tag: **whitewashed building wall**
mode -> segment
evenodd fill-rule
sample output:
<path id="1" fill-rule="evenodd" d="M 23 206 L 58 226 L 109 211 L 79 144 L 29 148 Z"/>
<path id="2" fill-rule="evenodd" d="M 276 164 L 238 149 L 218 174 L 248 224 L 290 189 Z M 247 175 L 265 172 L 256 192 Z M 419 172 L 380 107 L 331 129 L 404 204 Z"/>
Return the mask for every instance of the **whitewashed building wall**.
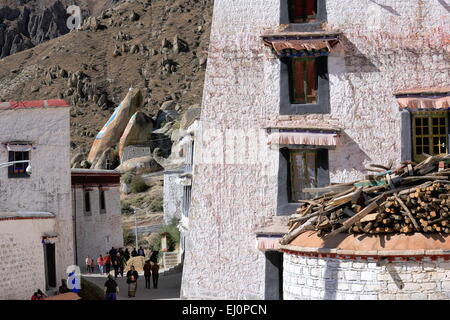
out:
<path id="1" fill-rule="evenodd" d="M 86 256 L 89 256 L 95 259 L 95 264 L 97 265 L 96 260 L 100 254 L 103 256 L 113 247 L 118 248 L 123 247 L 123 233 L 121 211 L 119 186 L 115 187 L 111 187 L 105 190 L 105 199 L 106 209 L 104 213 L 100 213 L 100 195 L 99 187 L 90 187 L 89 189 L 91 204 L 91 215 L 85 215 L 84 206 L 84 195 L 85 189 L 81 187 L 76 187 L 73 189 L 75 201 L 76 219 L 76 244 L 78 265 L 84 268 Z"/>
<path id="2" fill-rule="evenodd" d="M 449 84 L 448 37 L 450 12 L 441 1 L 406 1 L 383 0 L 378 1 L 328 0 L 326 30 L 342 32 L 344 40 L 352 45 L 346 53 L 331 53 L 328 60 L 331 113 L 288 116 L 279 116 L 281 62 L 262 41 L 261 36 L 266 33 L 273 33 L 280 24 L 280 0 L 215 0 L 201 117 L 196 141 L 193 194 L 182 286 L 182 298 L 264 299 L 264 284 L 265 257 L 256 247 L 254 230 L 277 214 L 277 206 L 279 151 L 267 145 L 266 127 L 318 125 L 327 125 L 341 128 L 343 132 L 339 146 L 329 154 L 330 183 L 349 181 L 364 176 L 364 165 L 371 163 L 386 163 L 390 160 L 400 161 L 401 141 L 400 137 L 401 117 L 394 95 L 394 91 L 419 87 L 441 87 Z"/>
<path id="3" fill-rule="evenodd" d="M 0 298 L 11 299 L 29 299 L 38 287 L 45 291 L 44 252 L 41 237 L 46 233 L 57 234 L 56 247 L 56 272 L 57 282 L 66 277 L 66 268 L 74 263 L 73 232 L 71 203 L 70 168 L 70 142 L 69 108 L 47 108 L 8 110 L 0 110 L 0 164 L 9 161 L 6 143 L 13 141 L 25 141 L 33 143 L 33 149 L 29 152 L 32 165 L 32 173 L 30 177 L 25 179 L 8 179 L 8 169 L 0 169 L 0 212 L 49 212 L 54 214 L 57 218 L 46 220 L 14 220 L 0 221 L 0 248 L 2 252 L 1 262 L 3 266 L 0 276 Z M 15 267 L 19 268 L 15 272 L 5 275 L 3 271 L 10 271 Z"/>
<path id="4" fill-rule="evenodd" d="M 292 254 L 284 254 L 284 300 L 406 300 L 450 300 L 450 262 L 441 258 L 436 260 L 404 261 L 394 262 L 387 264 L 381 264 L 375 261 L 324 258 L 303 256 Z"/>

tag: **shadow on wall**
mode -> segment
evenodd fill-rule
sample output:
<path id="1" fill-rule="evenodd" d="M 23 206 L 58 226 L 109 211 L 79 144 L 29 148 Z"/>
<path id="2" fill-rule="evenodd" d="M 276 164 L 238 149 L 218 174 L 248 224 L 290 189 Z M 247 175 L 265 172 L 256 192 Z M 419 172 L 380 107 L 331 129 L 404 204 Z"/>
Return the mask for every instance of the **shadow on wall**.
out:
<path id="1" fill-rule="evenodd" d="M 333 166 L 341 171 L 350 171 L 355 170 L 360 172 L 364 172 L 366 171 L 364 163 L 371 160 L 371 159 L 360 147 L 353 139 L 344 132 L 341 132 L 339 140 L 339 145 L 334 152 L 339 153 L 339 157 L 332 157 L 338 159 L 339 163 Z"/>
<path id="2" fill-rule="evenodd" d="M 375 4 L 379 6 L 393 14 L 397 16 L 401 16 L 393 7 L 385 5 L 380 4 L 373 0 L 368 0 Z"/>
<path id="3" fill-rule="evenodd" d="M 327 300 L 336 300 L 336 294 L 338 283 L 339 262 L 338 260 L 336 266 L 335 263 L 332 259 L 327 259 L 325 269 L 324 276 L 326 280 L 325 281 L 325 292 L 324 299 Z"/>
<path id="4" fill-rule="evenodd" d="M 342 47 L 344 52 L 345 68 L 341 73 L 367 73 L 380 72 L 379 68 L 352 43 L 345 35 L 341 34 L 339 38 Z"/>
<path id="5" fill-rule="evenodd" d="M 438 1 L 450 14 L 450 6 L 447 2 L 447 0 L 438 0 Z"/>

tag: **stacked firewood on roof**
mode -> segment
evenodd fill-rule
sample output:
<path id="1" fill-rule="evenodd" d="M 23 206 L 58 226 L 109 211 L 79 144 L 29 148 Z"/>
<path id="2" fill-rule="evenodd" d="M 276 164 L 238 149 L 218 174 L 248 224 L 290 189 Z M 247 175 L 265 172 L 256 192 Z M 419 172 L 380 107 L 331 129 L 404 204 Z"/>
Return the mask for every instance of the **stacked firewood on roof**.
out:
<path id="1" fill-rule="evenodd" d="M 288 244 L 299 235 L 308 231 L 316 231 L 320 237 L 326 240 L 340 233 L 365 234 L 388 234 L 433 233 L 450 234 L 450 214 L 449 210 L 450 200 L 450 169 L 445 169 L 446 165 L 450 163 L 450 155 L 444 156 L 430 156 L 419 164 L 412 162 L 402 162 L 400 167 L 391 170 L 391 166 L 371 165 L 365 169 L 374 173 L 362 180 L 350 183 L 333 185 L 325 188 L 310 189 L 310 193 L 319 189 L 323 194 L 310 200 L 300 200 L 301 205 L 295 214 L 289 218 L 289 232 L 279 241 L 283 245 Z"/>

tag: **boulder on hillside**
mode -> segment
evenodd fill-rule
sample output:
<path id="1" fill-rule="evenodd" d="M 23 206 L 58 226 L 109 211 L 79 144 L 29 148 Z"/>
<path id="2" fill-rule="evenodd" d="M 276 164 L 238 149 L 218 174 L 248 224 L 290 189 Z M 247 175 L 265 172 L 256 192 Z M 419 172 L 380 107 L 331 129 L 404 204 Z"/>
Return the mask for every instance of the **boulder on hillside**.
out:
<path id="1" fill-rule="evenodd" d="M 175 110 L 176 104 L 177 104 L 176 101 L 170 100 L 165 102 L 161 105 L 160 110 Z"/>
<path id="2" fill-rule="evenodd" d="M 153 128 L 153 122 L 151 118 L 142 112 L 136 112 L 131 118 L 119 142 L 119 149 L 118 147 L 119 156 L 121 159 L 125 147 L 131 145 L 139 145 L 146 144 L 150 142 Z"/>
<path id="3" fill-rule="evenodd" d="M 146 156 L 144 157 L 136 158 L 128 160 L 124 162 L 118 167 L 115 170 L 122 174 L 126 173 L 127 172 L 136 172 L 140 171 L 148 173 L 160 171 L 163 169 L 154 159 L 153 156 Z"/>
<path id="4" fill-rule="evenodd" d="M 83 160 L 81 163 L 81 168 L 84 169 L 88 169 L 92 166 L 91 165 L 87 160 Z"/>
<path id="5" fill-rule="evenodd" d="M 92 164 L 91 168 L 97 170 L 110 170 L 114 168 L 116 162 L 116 154 L 113 148 L 107 148 L 103 153 L 97 161 L 97 162 L 92 163 Z"/>
<path id="6" fill-rule="evenodd" d="M 131 268 L 131 266 L 134 266 L 136 271 L 139 272 L 143 272 L 143 268 L 145 263 L 145 257 L 141 256 L 136 256 L 138 257 L 131 257 L 127 262 L 127 264 L 124 270 L 125 273 L 129 271 Z"/>
<path id="7" fill-rule="evenodd" d="M 186 129 L 190 127 L 195 121 L 196 120 L 200 119 L 201 111 L 200 105 L 193 105 L 184 113 L 182 117 L 180 122 L 180 126 L 182 129 Z"/>
<path id="8" fill-rule="evenodd" d="M 143 99 L 140 89 L 130 89 L 130 90 L 125 98 L 115 110 L 113 114 L 96 137 L 88 156 L 88 161 L 92 163 L 96 163 L 104 152 L 109 148 L 114 147 L 117 145 L 129 121 L 142 105 Z"/>
<path id="9" fill-rule="evenodd" d="M 85 159 L 85 155 L 81 153 L 77 153 L 71 160 L 71 165 L 70 163 L 71 168 L 81 168 L 81 162 Z"/>
<path id="10" fill-rule="evenodd" d="M 184 52 L 188 52 L 189 50 L 189 46 L 187 42 L 179 38 L 178 35 L 175 35 L 173 42 L 173 51 L 176 53 Z"/>
<path id="11" fill-rule="evenodd" d="M 160 127 L 170 122 L 175 121 L 179 118 L 179 113 L 175 110 L 159 110 L 157 115 L 156 118 L 156 128 L 162 128 Z"/>

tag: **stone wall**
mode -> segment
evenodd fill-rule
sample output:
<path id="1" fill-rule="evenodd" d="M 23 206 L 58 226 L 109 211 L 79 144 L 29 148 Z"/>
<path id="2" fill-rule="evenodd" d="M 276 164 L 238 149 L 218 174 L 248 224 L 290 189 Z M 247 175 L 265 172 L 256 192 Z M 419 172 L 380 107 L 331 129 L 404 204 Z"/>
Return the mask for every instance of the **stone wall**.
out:
<path id="1" fill-rule="evenodd" d="M 0 211 L 12 212 L 17 211 L 50 212 L 56 215 L 55 225 L 52 233 L 57 234 L 58 238 L 56 246 L 56 270 L 58 282 L 66 276 L 66 268 L 74 263 L 73 238 L 73 232 L 70 185 L 70 137 L 69 108 L 2 110 L 0 120 L 0 163 L 8 162 L 8 152 L 5 144 L 11 141 L 25 141 L 33 143 L 33 149 L 29 152 L 32 165 L 32 173 L 29 178 L 17 179 L 8 179 L 8 169 L 0 169 Z M 31 246 L 29 250 L 37 250 L 36 255 L 43 254 L 42 244 Z M 44 273 L 37 270 L 33 277 L 45 277 Z M 26 288 L 32 295 L 36 287 L 31 286 Z M 38 260 L 32 264 L 39 268 Z M 16 259 L 26 259 L 18 255 Z M 0 225 L 6 223 L 0 220 Z M 18 278 L 24 275 L 19 273 Z M 46 289 L 41 285 L 42 290 Z"/>
<path id="2" fill-rule="evenodd" d="M 364 176 L 364 165 L 375 163 L 399 162 L 401 142 L 400 135 L 401 117 L 393 92 L 402 89 L 448 85 L 450 71 L 448 65 L 448 23 L 449 13 L 440 1 L 374 1 L 326 0 L 327 12 L 326 30 L 342 32 L 346 51 L 333 52 L 329 57 L 330 99 L 331 113 L 290 116 L 279 116 L 281 62 L 261 40 L 261 35 L 274 32 L 280 23 L 280 0 L 215 0 L 201 117 L 195 145 L 193 194 L 182 286 L 182 297 L 250 299 L 262 299 L 264 295 L 265 257 L 256 249 L 255 230 L 277 213 L 279 149 L 268 146 L 266 127 L 295 127 L 308 125 L 337 126 L 344 130 L 339 145 L 329 154 L 331 183 L 353 180 Z"/>
<path id="3" fill-rule="evenodd" d="M 150 146 L 142 145 L 129 145 L 124 148 L 123 154 L 121 158 L 121 163 L 131 159 L 143 157 L 151 155 L 151 150 Z"/>
<path id="4" fill-rule="evenodd" d="M 91 216 L 85 216 L 84 211 L 84 188 L 73 188 L 75 197 L 74 206 L 76 209 L 76 217 L 77 263 L 84 271 L 85 259 L 88 255 L 95 258 L 95 263 L 100 254 L 104 256 L 113 246 L 117 248 L 123 247 L 123 234 L 121 212 L 119 186 L 105 189 L 105 199 L 106 209 L 105 213 L 100 213 L 100 202 L 99 187 L 94 187 L 90 188 L 91 212 Z"/>
<path id="5" fill-rule="evenodd" d="M 375 261 L 352 260 L 327 258 L 311 257 L 284 253 L 283 291 L 285 300 L 319 300 L 323 299 L 330 300 L 427 300 L 450 299 L 450 262 L 440 258 L 435 261 L 430 260 L 393 262 L 381 266 Z"/>
<path id="6" fill-rule="evenodd" d="M 6 220 L 0 221 L 0 249 L 1 253 L 0 266 L 0 300 L 29 300 L 33 294 L 38 288 L 45 291 L 45 275 L 44 250 L 41 237 L 45 233 L 52 233 L 55 226 L 55 219 L 48 219 L 42 220 L 35 219 L 31 220 Z M 57 261 L 57 271 L 66 266 Z M 60 244 L 56 240 L 56 249 L 58 254 L 60 248 Z M 61 278 L 57 278 L 58 284 Z"/>

